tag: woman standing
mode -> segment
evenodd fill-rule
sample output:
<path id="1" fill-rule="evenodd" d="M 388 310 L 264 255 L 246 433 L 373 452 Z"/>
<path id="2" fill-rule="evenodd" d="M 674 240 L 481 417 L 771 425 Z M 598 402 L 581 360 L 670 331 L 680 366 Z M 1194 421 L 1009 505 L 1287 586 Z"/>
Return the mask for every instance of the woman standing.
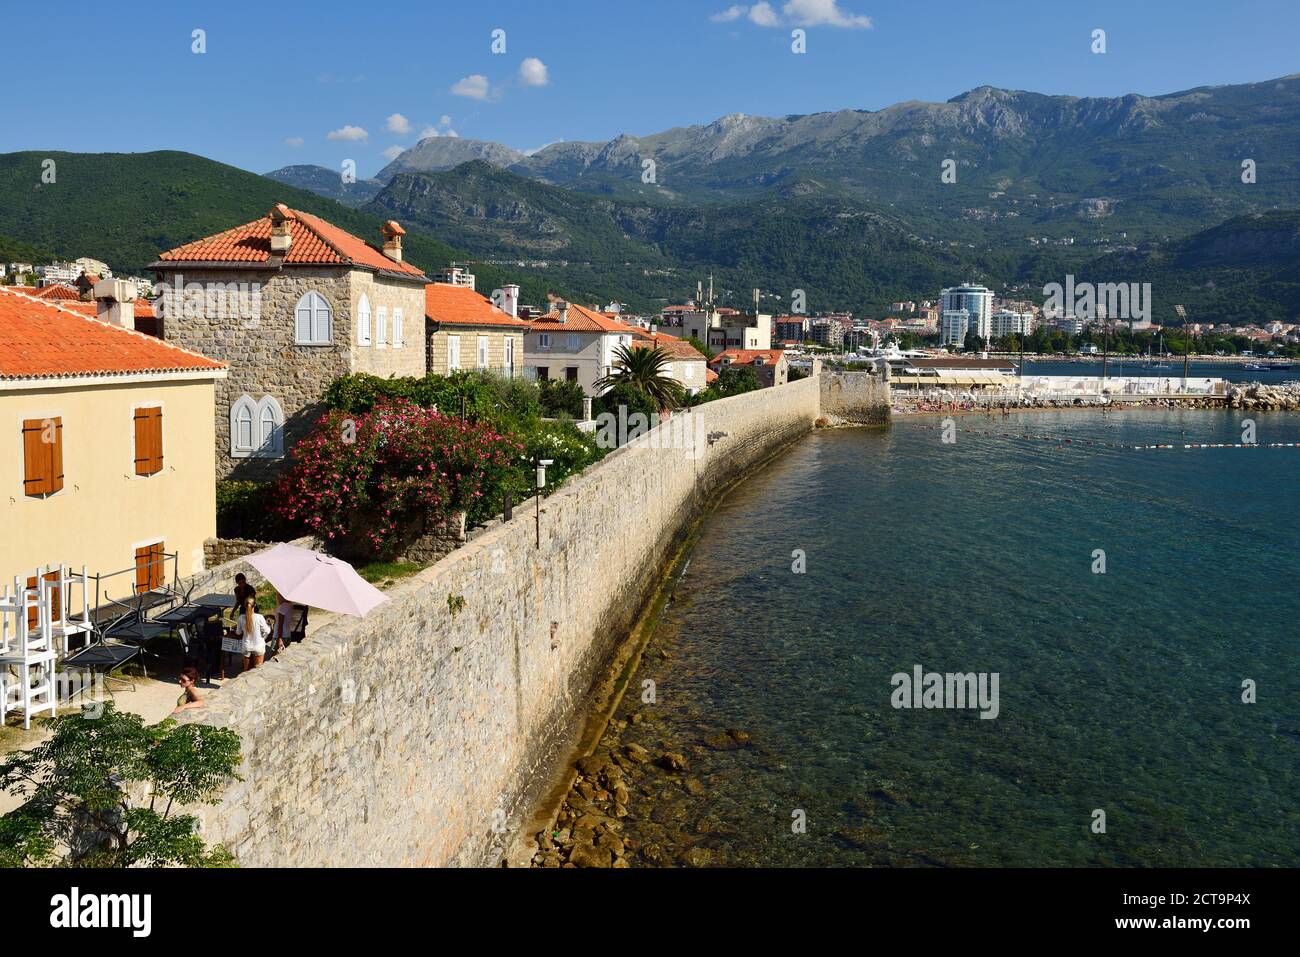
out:
<path id="1" fill-rule="evenodd" d="M 264 617 L 256 613 L 254 600 L 250 598 L 244 602 L 236 627 L 236 635 L 243 637 L 243 670 L 247 671 L 260 666 L 263 662 L 266 649 L 266 640 L 271 630 Z"/>

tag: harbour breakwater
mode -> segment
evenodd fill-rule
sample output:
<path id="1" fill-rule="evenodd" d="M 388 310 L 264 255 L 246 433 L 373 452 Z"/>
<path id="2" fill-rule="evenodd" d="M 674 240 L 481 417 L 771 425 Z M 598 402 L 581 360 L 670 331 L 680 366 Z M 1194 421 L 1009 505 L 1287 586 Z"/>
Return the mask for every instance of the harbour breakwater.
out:
<path id="1" fill-rule="evenodd" d="M 223 843 L 243 866 L 432 866 L 497 864 L 528 806 L 568 760 L 578 729 L 606 703 L 591 698 L 663 577 L 665 564 L 716 491 L 812 429 L 823 416 L 823 397 L 836 416 L 888 419 L 888 392 L 863 372 L 816 377 L 709 403 L 684 414 L 697 418 L 694 428 L 677 430 L 682 442 L 655 442 L 655 429 L 625 445 L 535 507 L 528 503 L 428 569 L 390 588 L 387 600 L 363 619 L 340 619 L 208 697 L 208 706 L 183 718 L 233 729 L 242 737 L 244 758 L 240 777 L 215 806 L 197 809 L 206 841 Z"/>

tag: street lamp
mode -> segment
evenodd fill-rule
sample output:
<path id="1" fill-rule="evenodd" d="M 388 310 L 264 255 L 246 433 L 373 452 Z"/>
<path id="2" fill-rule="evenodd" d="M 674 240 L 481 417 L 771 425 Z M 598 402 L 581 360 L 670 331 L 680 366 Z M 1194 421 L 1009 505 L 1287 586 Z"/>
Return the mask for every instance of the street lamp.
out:
<path id="1" fill-rule="evenodd" d="M 535 483 L 536 487 L 535 504 L 536 549 L 540 549 L 540 500 L 541 492 L 546 484 L 546 467 L 552 464 L 554 460 L 546 459 L 535 459 Z"/>

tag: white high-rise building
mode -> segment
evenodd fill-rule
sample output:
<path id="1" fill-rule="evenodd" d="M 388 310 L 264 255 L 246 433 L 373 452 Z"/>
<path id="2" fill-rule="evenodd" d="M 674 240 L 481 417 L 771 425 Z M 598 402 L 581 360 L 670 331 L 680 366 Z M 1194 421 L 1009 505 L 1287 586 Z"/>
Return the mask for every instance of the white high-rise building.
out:
<path id="1" fill-rule="evenodd" d="M 945 310 L 942 314 L 940 322 L 941 344 L 947 345 L 951 344 L 962 345 L 970 328 L 970 319 L 969 314 L 964 308 L 955 310 Z"/>
<path id="2" fill-rule="evenodd" d="M 1028 335 L 1032 334 L 1034 326 L 1034 317 L 1032 312 L 1021 312 L 1009 309 L 1000 309 L 991 316 L 992 338 L 999 339 L 1013 334 Z"/>
<path id="3" fill-rule="evenodd" d="M 989 288 L 968 284 L 943 289 L 941 295 L 941 308 L 944 315 L 950 312 L 966 311 L 967 315 L 967 332 L 974 332 L 983 340 L 989 339 L 992 335 L 991 319 L 994 294 Z"/>

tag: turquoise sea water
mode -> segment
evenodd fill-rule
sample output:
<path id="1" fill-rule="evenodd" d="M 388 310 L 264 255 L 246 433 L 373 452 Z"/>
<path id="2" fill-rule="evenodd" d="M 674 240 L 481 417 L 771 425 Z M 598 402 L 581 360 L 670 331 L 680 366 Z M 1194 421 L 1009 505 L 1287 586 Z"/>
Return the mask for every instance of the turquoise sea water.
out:
<path id="1" fill-rule="evenodd" d="M 811 434 L 733 490 L 708 522 L 636 679 L 656 681 L 657 705 L 642 705 L 630 691 L 619 717 L 642 711 L 620 740 L 686 754 L 703 793 L 689 794 L 662 774 L 646 775 L 625 832 L 639 841 L 708 849 L 718 865 L 1051 865 L 1290 866 L 1300 865 L 1300 449 L 1136 451 L 959 434 L 955 445 L 943 445 L 933 419 L 913 419 L 884 430 L 840 430 Z M 1061 412 L 958 419 L 956 425 L 1118 443 L 1240 442 L 1241 413 L 1144 410 L 1126 413 Z M 895 710 L 890 676 L 918 665 L 937 672 L 998 672 L 1001 714 L 983 721 L 974 710 Z M 1259 441 L 1300 441 L 1300 415 L 1256 414 Z M 728 727 L 749 733 L 749 746 L 729 751 L 706 743 Z M 1243 679 L 1257 683 L 1258 704 L 1241 703 Z M 1106 833 L 1090 831 L 1095 809 L 1106 811 Z M 1093 574 L 1095 549 L 1106 551 L 1106 574 Z M 792 833 L 794 812 L 806 813 L 807 833 Z M 796 548 L 806 555 L 806 574 L 791 571 Z"/>

